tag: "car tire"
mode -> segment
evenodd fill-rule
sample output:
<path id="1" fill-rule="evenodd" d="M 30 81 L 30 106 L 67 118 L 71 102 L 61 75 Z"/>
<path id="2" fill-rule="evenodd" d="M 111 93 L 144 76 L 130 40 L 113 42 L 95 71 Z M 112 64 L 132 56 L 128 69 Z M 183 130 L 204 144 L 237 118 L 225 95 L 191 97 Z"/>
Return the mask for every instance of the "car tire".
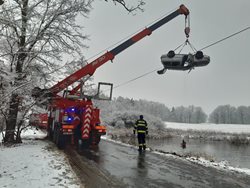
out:
<path id="1" fill-rule="evenodd" d="M 198 59 L 202 59 L 204 56 L 202 51 L 197 51 L 195 55 L 195 58 Z"/>
<path id="2" fill-rule="evenodd" d="M 169 58 L 173 58 L 175 56 L 175 52 L 172 50 L 170 51 L 169 51 L 167 55 Z"/>

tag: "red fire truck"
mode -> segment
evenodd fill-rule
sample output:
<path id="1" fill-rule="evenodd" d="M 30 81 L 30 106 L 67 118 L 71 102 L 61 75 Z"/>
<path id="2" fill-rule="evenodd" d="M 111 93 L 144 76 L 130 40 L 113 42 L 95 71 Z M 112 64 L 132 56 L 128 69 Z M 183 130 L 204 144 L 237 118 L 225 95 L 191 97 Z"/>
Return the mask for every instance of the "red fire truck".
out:
<path id="1" fill-rule="evenodd" d="M 36 113 L 38 114 L 33 113 L 30 115 L 29 122 L 30 120 L 30 125 L 36 127 L 43 129 L 47 129 L 48 123 L 48 114 L 46 113 Z"/>
<path id="2" fill-rule="evenodd" d="M 155 30 L 180 15 L 185 15 L 186 20 L 189 14 L 189 10 L 182 4 L 178 9 L 141 31 L 111 50 L 105 53 L 63 80 L 59 82 L 49 89 L 34 88 L 32 95 L 37 98 L 37 101 L 42 101 L 49 98 L 48 110 L 49 108 L 48 125 L 47 129 L 48 131 L 48 137 L 54 141 L 59 148 L 63 148 L 66 143 L 78 144 L 79 142 L 83 146 L 87 147 L 93 145 L 97 145 L 100 141 L 101 135 L 106 135 L 106 127 L 102 125 L 99 116 L 100 110 L 94 107 L 91 98 L 98 98 L 99 90 L 97 95 L 93 97 L 86 96 L 81 93 L 76 95 L 77 91 L 82 88 L 80 84 L 72 90 L 64 92 L 64 96 L 59 96 L 58 93 L 64 90 L 69 86 L 83 78 L 92 76 L 98 68 L 107 62 L 113 60 L 116 55 L 150 34 Z M 109 98 L 111 98 L 112 92 L 112 84 L 103 83 L 99 83 L 99 89 L 103 84 L 110 86 L 110 94 Z M 185 32 L 190 30 L 186 28 Z"/>

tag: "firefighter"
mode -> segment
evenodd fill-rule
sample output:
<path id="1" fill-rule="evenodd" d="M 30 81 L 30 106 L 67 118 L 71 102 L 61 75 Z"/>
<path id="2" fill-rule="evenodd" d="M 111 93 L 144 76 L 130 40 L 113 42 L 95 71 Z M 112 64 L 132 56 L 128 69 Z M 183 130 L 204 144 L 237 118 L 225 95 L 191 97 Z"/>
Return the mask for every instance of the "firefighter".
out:
<path id="1" fill-rule="evenodd" d="M 137 135 L 139 147 L 138 151 L 142 151 L 142 149 L 144 150 L 146 149 L 145 136 L 147 134 L 148 134 L 147 122 L 143 119 L 143 115 L 140 115 L 140 119 L 136 121 L 136 124 L 135 122 L 133 133 L 135 134 L 137 130 Z"/>

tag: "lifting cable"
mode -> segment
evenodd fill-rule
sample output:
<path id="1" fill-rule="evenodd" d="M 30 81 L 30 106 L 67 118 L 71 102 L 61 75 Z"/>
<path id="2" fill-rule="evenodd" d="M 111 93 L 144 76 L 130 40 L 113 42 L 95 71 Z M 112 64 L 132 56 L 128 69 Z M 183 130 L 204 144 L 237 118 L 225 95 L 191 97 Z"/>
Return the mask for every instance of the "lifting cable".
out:
<path id="1" fill-rule="evenodd" d="M 249 26 L 245 28 L 228 36 L 221 39 L 206 46 L 200 49 L 200 51 L 201 51 L 217 44 L 232 37 L 241 33 L 249 29 L 250 29 L 250 26 Z M 138 79 L 146 76 L 160 69 L 158 68 L 156 69 L 155 69 L 146 73 L 143 74 L 137 77 L 122 83 L 117 85 L 118 86 L 114 86 L 114 89 L 122 86 L 134 81 Z M 175 49 L 176 50 L 184 45 L 185 45 L 186 42 L 186 40 L 184 44 L 182 44 Z M 191 47 L 193 47 L 192 45 Z"/>
<path id="2" fill-rule="evenodd" d="M 246 30 L 250 29 L 250 26 L 247 27 L 241 30 L 226 37 L 222 38 L 222 39 L 215 42 L 200 49 L 200 51 L 210 47 L 219 43 L 232 37 L 236 35 L 241 33 L 242 32 L 246 31 Z"/>
<path id="3" fill-rule="evenodd" d="M 141 75 L 137 77 L 122 83 L 117 85 L 112 88 L 114 89 L 120 87 L 134 81 L 138 79 L 148 75 L 160 69 L 158 68 L 159 69 L 155 69 Z"/>
<path id="4" fill-rule="evenodd" d="M 181 48 L 179 52 L 177 53 L 180 54 L 183 49 L 186 45 L 189 45 L 192 50 L 194 53 L 197 52 L 196 48 L 190 43 L 188 39 L 186 39 L 186 41 L 174 49 L 173 51 L 175 51 L 180 48 Z"/>

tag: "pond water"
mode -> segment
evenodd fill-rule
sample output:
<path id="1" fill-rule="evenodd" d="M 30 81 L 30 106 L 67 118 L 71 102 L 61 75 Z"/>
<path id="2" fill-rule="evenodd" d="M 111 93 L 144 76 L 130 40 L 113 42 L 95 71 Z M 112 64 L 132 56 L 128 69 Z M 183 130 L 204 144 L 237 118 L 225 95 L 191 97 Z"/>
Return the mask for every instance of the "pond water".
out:
<path id="1" fill-rule="evenodd" d="M 250 169 L 250 145 L 235 145 L 228 143 L 230 142 L 222 141 L 204 141 L 196 139 L 185 139 L 186 144 L 186 148 L 184 150 L 181 146 L 182 138 L 180 137 L 173 137 L 175 138 L 171 138 L 162 140 L 147 140 L 147 145 L 153 149 L 164 150 L 162 151 L 171 152 L 175 152 L 179 154 L 192 154 L 195 156 L 206 156 L 204 157 L 208 159 L 213 159 L 217 162 L 223 161 L 227 161 L 228 162 L 230 166 L 242 168 L 246 168 Z"/>

